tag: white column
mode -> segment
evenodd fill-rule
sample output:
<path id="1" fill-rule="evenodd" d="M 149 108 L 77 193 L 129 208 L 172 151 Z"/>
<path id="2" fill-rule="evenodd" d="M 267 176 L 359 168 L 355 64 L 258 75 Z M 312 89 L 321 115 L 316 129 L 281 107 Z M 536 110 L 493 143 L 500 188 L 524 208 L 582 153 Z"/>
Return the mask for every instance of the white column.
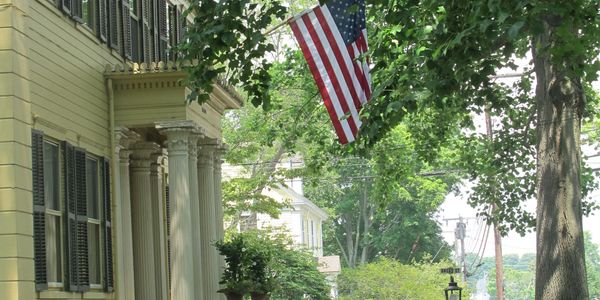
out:
<path id="1" fill-rule="evenodd" d="M 115 162 L 114 171 L 115 203 L 115 218 L 118 224 L 115 224 L 117 241 L 116 248 L 116 252 L 117 256 L 115 277 L 117 278 L 117 284 L 116 288 L 118 300 L 135 300 L 134 282 L 134 265 L 132 237 L 131 211 L 130 192 L 130 175 L 129 168 L 131 151 L 127 149 L 134 142 L 139 139 L 139 135 L 125 128 L 121 128 L 115 131 L 116 139 L 118 145 L 115 150 L 119 160 Z"/>
<path id="2" fill-rule="evenodd" d="M 190 135 L 195 129 L 193 122 L 164 122 L 156 125 L 162 134 L 167 136 L 166 142 L 168 153 L 169 186 L 171 225 L 170 231 L 171 259 L 171 300 L 184 300 L 195 299 L 196 281 L 194 277 L 193 267 L 195 263 L 194 259 L 192 237 L 190 192 L 189 183 L 189 144 L 188 140 Z"/>
<path id="3" fill-rule="evenodd" d="M 168 287 L 167 280 L 166 252 L 164 245 L 166 244 L 165 229 L 165 224 L 163 221 L 164 210 L 163 209 L 163 169 L 162 162 L 166 154 L 161 151 L 152 155 L 152 163 L 150 167 L 151 189 L 151 200 L 153 224 L 154 245 L 155 278 L 156 298 L 160 300 L 167 300 Z"/>
<path id="4" fill-rule="evenodd" d="M 224 224 L 223 222 L 224 218 L 222 198 L 222 169 L 221 169 L 223 161 L 221 160 L 221 156 L 227 149 L 225 145 L 219 146 L 214 153 L 214 166 L 213 164 L 214 172 L 214 189 L 215 209 L 215 213 L 217 222 L 216 235 L 217 239 L 220 240 L 224 238 Z"/>
<path id="5" fill-rule="evenodd" d="M 225 145 L 220 145 L 214 153 L 213 177 L 214 181 L 214 200 L 215 206 L 216 228 L 216 240 L 223 240 L 224 236 L 224 218 L 222 196 L 222 168 L 221 170 L 222 163 L 221 156 L 223 152 L 227 149 Z M 225 261 L 223 256 L 219 256 L 218 265 L 219 279 L 222 274 L 224 270 L 225 266 Z M 220 299 L 224 300 L 225 296 L 221 294 Z"/>
<path id="6" fill-rule="evenodd" d="M 150 171 L 150 167 L 152 163 L 152 154 L 158 151 L 158 145 L 148 142 L 143 142 L 134 144 L 132 149 L 131 174 L 131 195 L 132 217 L 134 259 L 135 289 L 136 299 L 154 300 L 157 299 L 156 288 L 154 241 L 153 223 L 155 222 L 152 209 L 152 199 Z"/>
<path id="7" fill-rule="evenodd" d="M 205 297 L 204 292 L 206 289 L 203 285 L 204 283 L 202 279 L 204 277 L 202 273 L 202 250 L 201 245 L 202 237 L 200 233 L 201 223 L 198 217 L 200 213 L 200 206 L 198 197 L 199 193 L 198 187 L 197 158 L 198 149 L 197 142 L 200 137 L 199 133 L 190 135 L 188 166 L 190 175 L 189 179 L 190 181 L 190 193 L 192 224 L 191 223 L 192 229 L 193 243 L 192 247 L 194 255 L 194 261 L 193 270 L 195 281 L 195 285 L 200 289 L 196 292 L 195 299 L 198 300 L 212 300 Z"/>
<path id="8" fill-rule="evenodd" d="M 201 248 L 203 277 L 206 299 L 214 299 L 218 298 L 219 280 L 220 273 L 218 265 L 218 253 L 213 244 L 217 239 L 216 230 L 216 225 L 217 221 L 215 213 L 214 186 L 214 174 L 213 165 L 214 159 L 213 155 L 214 151 L 214 144 L 210 140 L 204 139 L 201 143 L 201 147 L 199 152 L 198 169 L 199 201 L 200 199 L 200 214 L 199 216 L 202 241 Z"/>

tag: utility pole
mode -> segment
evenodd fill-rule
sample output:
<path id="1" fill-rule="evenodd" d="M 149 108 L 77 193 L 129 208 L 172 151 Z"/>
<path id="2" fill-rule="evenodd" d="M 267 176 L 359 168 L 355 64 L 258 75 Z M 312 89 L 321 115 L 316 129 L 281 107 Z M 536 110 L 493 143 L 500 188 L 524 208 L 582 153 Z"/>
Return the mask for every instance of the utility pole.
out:
<path id="1" fill-rule="evenodd" d="M 503 277 L 503 261 L 501 240 L 501 236 L 496 224 L 492 224 L 494 225 L 494 232 L 495 254 L 496 276 L 496 300 L 504 300 Z M 487 134 L 490 141 L 493 141 L 493 134 L 491 118 L 489 111 L 489 106 L 487 106 L 485 110 L 485 114 Z M 492 203 L 492 215 L 494 214 L 496 209 L 496 205 Z"/>
<path id="2" fill-rule="evenodd" d="M 461 266 L 463 277 L 463 282 L 466 282 L 468 274 L 467 268 L 466 257 L 466 252 L 464 242 L 466 235 L 466 223 L 463 221 L 466 219 L 461 216 L 457 218 L 448 218 L 444 219 L 445 222 L 456 220 L 458 221 L 456 227 L 454 231 L 455 235 L 455 251 L 457 256 L 457 260 L 459 261 Z"/>

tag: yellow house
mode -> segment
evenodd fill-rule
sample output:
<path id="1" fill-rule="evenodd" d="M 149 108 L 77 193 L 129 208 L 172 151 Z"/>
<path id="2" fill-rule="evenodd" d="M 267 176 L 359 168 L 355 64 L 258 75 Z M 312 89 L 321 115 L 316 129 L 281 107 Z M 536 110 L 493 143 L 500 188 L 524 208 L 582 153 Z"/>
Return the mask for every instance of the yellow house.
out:
<path id="1" fill-rule="evenodd" d="M 217 84 L 209 102 L 202 105 L 185 103 L 184 71 L 167 61 L 175 60 L 170 49 L 180 40 L 185 22 L 180 18 L 183 2 L 162 0 L 0 0 L 0 299 L 137 299 L 212 300 L 221 297 L 217 294 L 221 261 L 211 242 L 222 237 L 221 174 L 221 117 L 226 109 L 239 108 L 242 103 L 237 95 L 224 84 Z"/>

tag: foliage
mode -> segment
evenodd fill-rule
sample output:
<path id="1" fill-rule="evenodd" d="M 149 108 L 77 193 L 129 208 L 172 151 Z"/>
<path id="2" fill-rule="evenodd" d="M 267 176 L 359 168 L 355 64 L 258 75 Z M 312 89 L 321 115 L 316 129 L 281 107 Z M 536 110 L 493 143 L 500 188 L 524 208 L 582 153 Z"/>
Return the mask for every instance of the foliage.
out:
<path id="1" fill-rule="evenodd" d="M 332 217 L 324 226 L 324 243 L 326 252 L 341 255 L 346 266 L 352 267 L 372 261 L 381 256 L 408 262 L 413 258 L 419 259 L 428 254 L 433 256 L 437 254 L 436 259 L 447 258 L 450 252 L 448 245 L 441 239 L 439 224 L 432 220 L 433 215 L 456 180 L 452 173 L 428 175 L 430 171 L 443 166 L 452 155 L 448 152 L 434 164 L 425 164 L 414 152 L 414 140 L 408 132 L 405 126 L 399 126 L 374 147 L 369 159 L 347 155 L 334 158 L 327 155 L 323 163 L 305 177 L 306 186 L 305 193 L 318 205 L 328 210 Z"/>
<path id="2" fill-rule="evenodd" d="M 526 300 L 534 298 L 534 287 L 535 271 L 534 273 L 535 256 L 531 254 L 526 254 L 521 257 L 513 254 L 503 256 L 504 276 L 504 287 L 505 299 Z M 496 299 L 496 278 L 495 273 L 496 271 L 495 264 L 491 263 L 491 267 L 488 271 L 488 277 L 487 288 L 491 299 Z M 489 258 L 489 260 L 493 262 L 494 258 Z"/>
<path id="3" fill-rule="evenodd" d="M 425 300 L 434 299 L 442 299 L 444 294 L 444 288 L 448 287 L 449 277 L 447 274 L 441 274 L 439 270 L 453 265 L 447 261 L 436 263 L 425 262 L 408 265 L 402 264 L 397 261 L 381 257 L 378 261 L 363 265 L 354 269 L 344 269 L 338 279 L 340 299 L 344 300 L 397 299 L 421 299 Z M 469 291 L 459 279 L 458 285 L 464 288 L 463 293 L 463 299 L 469 299 Z"/>
<path id="4" fill-rule="evenodd" d="M 251 292 L 272 293 L 271 299 L 297 299 L 303 297 L 310 299 L 321 300 L 328 299 L 329 287 L 323 274 L 318 271 L 318 265 L 310 253 L 302 250 L 294 250 L 290 239 L 281 234 L 269 231 L 250 230 L 240 233 L 229 233 L 225 240 L 216 242 L 215 246 L 225 258 L 227 264 L 220 283 L 225 285 L 227 289 L 243 294 Z"/>
<path id="5" fill-rule="evenodd" d="M 592 242 L 591 233 L 589 232 L 585 232 L 584 241 L 585 255 L 587 274 L 588 276 L 587 280 L 589 292 L 590 299 L 600 299 L 600 246 Z"/>
<path id="6" fill-rule="evenodd" d="M 186 42 L 177 47 L 180 56 L 188 75 L 188 87 L 192 90 L 187 99 L 193 101 L 197 100 L 202 103 L 208 100 L 215 81 L 222 77 L 230 84 L 235 85 L 239 84 L 246 93 L 253 104 L 258 105 L 262 103 L 264 107 L 269 107 L 270 101 L 269 91 L 271 78 L 268 71 L 272 64 L 265 59 L 265 54 L 275 50 L 274 45 L 268 41 L 262 33 L 273 22 L 273 18 L 282 20 L 286 11 L 279 1 L 266 1 L 259 3 L 249 0 L 232 0 L 228 1 L 206 0 L 191 0 L 183 16 L 193 18 L 193 22 L 187 24 L 184 37 Z"/>

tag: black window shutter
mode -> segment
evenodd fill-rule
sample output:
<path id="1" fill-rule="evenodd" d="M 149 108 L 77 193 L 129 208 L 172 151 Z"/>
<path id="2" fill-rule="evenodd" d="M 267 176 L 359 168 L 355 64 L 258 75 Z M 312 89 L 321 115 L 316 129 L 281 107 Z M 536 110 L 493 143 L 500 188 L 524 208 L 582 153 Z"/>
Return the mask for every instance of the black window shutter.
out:
<path id="1" fill-rule="evenodd" d="M 69 291 L 79 291 L 78 278 L 78 270 L 77 266 L 78 262 L 77 231 L 77 222 L 76 218 L 77 214 L 76 184 L 75 183 L 76 173 L 75 150 L 73 146 L 67 142 L 63 142 L 64 160 L 63 158 L 64 168 L 64 194 L 65 198 L 64 213 L 65 245 L 65 261 L 66 265 L 65 272 L 65 277 L 66 281 L 65 288 Z"/>
<path id="2" fill-rule="evenodd" d="M 169 289 L 171 288 L 170 283 L 171 285 L 171 245 L 170 241 L 171 233 L 170 229 L 171 227 L 171 221 L 170 217 L 171 213 L 169 186 L 167 185 L 165 188 L 165 201 L 166 213 L 167 241 L 167 247 L 168 279 Z"/>
<path id="3" fill-rule="evenodd" d="M 33 225 L 35 277 L 36 290 L 46 290 L 48 287 L 47 281 L 46 258 L 45 227 L 45 210 L 44 185 L 43 140 L 43 132 L 32 129 L 32 161 L 33 215 Z"/>
<path id="4" fill-rule="evenodd" d="M 183 14 L 179 9 L 177 10 L 178 16 L 178 38 L 177 42 L 180 43 L 184 40 L 184 34 L 186 29 L 185 28 L 187 24 L 187 22 L 184 16 L 181 14 Z"/>
<path id="5" fill-rule="evenodd" d="M 168 53 L 169 59 L 174 61 L 176 58 L 175 52 L 173 49 L 177 44 L 178 35 L 177 30 L 178 19 L 177 18 L 178 15 L 176 7 L 170 4 L 168 6 L 168 43 L 170 50 Z"/>
<path id="6" fill-rule="evenodd" d="M 102 186 L 104 193 L 103 206 L 104 210 L 103 215 L 103 220 L 104 252 L 105 261 L 104 284 L 104 288 L 105 292 L 112 292 L 114 289 L 113 264 L 112 247 L 112 225 L 111 204 L 110 171 L 109 160 L 105 157 L 103 160 L 103 173 Z"/>
<path id="7" fill-rule="evenodd" d="M 148 63 L 154 60 L 152 60 L 153 49 L 152 48 L 153 44 L 152 39 L 152 35 L 150 30 L 151 28 L 151 4 L 150 0 L 141 0 L 142 10 L 141 16 L 142 18 L 142 40 L 143 54 L 144 56 L 142 61 Z"/>
<path id="8" fill-rule="evenodd" d="M 98 29 L 98 33 L 97 31 L 98 36 L 103 42 L 107 42 L 108 32 L 108 0 L 98 0 L 97 15 Z"/>
<path id="9" fill-rule="evenodd" d="M 142 47 L 141 46 L 139 33 L 140 27 L 138 19 L 132 16 L 130 18 L 131 23 L 130 28 L 131 32 L 132 54 L 132 61 L 140 63 L 141 59 L 141 55 L 142 56 L 140 52 Z"/>
<path id="10" fill-rule="evenodd" d="M 156 61 L 160 60 L 159 31 L 159 16 L 158 18 L 159 10 L 159 1 L 157 0 L 151 0 L 152 14 L 152 20 L 151 27 L 152 31 L 153 55 L 154 60 L 152 61 Z"/>
<path id="11" fill-rule="evenodd" d="M 157 12 L 158 19 L 159 47 L 158 46 L 159 52 L 159 60 L 163 61 L 167 61 L 168 41 L 168 37 L 167 30 L 168 32 L 167 23 L 167 5 L 166 0 L 157 0 L 158 5 L 158 14 Z"/>
<path id="12" fill-rule="evenodd" d="M 87 219 L 86 174 L 86 153 L 84 149 L 80 148 L 75 148 L 75 175 L 76 197 L 76 210 L 77 230 L 76 234 L 77 246 L 77 280 L 79 291 L 85 291 L 89 290 L 89 266 L 88 257 L 87 224 Z"/>
<path id="13" fill-rule="evenodd" d="M 73 0 L 60 0 L 61 5 L 61 9 L 68 15 L 71 15 L 71 10 L 72 6 L 71 1 Z"/>
<path id="14" fill-rule="evenodd" d="M 130 60 L 132 59 L 132 41 L 131 26 L 130 9 L 128 0 L 121 0 L 122 5 L 121 10 L 122 19 L 123 49 L 123 53 L 126 58 Z"/>
<path id="15" fill-rule="evenodd" d="M 79 23 L 81 23 L 83 22 L 82 17 L 82 0 L 70 0 L 71 4 L 71 12 L 73 19 Z"/>
<path id="16" fill-rule="evenodd" d="M 120 17 L 118 13 L 119 0 L 108 0 L 109 6 L 108 4 L 109 12 L 109 44 L 111 48 L 120 51 L 119 38 L 119 19 Z"/>

